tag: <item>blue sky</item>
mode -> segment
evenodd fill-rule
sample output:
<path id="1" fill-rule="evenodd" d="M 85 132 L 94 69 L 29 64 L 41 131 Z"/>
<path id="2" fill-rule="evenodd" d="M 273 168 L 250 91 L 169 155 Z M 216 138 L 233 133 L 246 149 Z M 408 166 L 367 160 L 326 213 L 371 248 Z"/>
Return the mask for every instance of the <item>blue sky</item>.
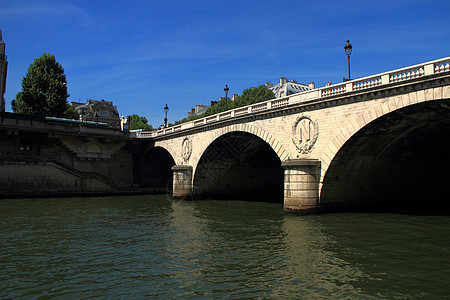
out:
<path id="1" fill-rule="evenodd" d="M 315 82 L 316 87 L 322 87 L 329 81 L 338 84 L 347 73 L 347 60 L 343 48 L 348 38 L 353 46 L 351 61 L 352 78 L 362 77 L 440 58 L 450 56 L 450 1 L 416 0 L 364 1 L 258 1 L 248 0 L 206 1 L 156 0 L 100 1 L 92 0 L 52 1 L 0 0 L 0 24 L 8 58 L 7 90 L 5 96 L 7 111 L 11 111 L 10 102 L 21 89 L 21 81 L 34 59 L 45 53 L 52 53 L 64 68 L 68 83 L 69 101 L 84 101 L 91 99 L 113 101 L 121 115 L 127 116 L 135 113 L 148 118 L 151 125 L 157 126 L 163 122 L 165 103 L 169 106 L 169 122 L 180 120 L 197 104 L 206 104 L 223 96 L 225 83 L 230 87 L 229 94 L 241 94 L 244 89 L 268 82 L 277 83 L 282 76 L 303 83 Z"/>

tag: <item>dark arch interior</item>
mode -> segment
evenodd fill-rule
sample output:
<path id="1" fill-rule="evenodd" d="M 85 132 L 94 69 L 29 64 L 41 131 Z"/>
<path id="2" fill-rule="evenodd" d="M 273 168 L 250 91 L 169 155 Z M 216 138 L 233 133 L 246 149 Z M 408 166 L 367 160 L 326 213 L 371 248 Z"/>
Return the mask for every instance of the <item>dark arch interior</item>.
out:
<path id="1" fill-rule="evenodd" d="M 417 213 L 450 213 L 448 207 L 450 187 L 449 177 L 450 165 L 450 100 L 436 102 L 429 102 L 413 105 L 390 113 L 372 122 L 358 132 L 342 147 L 331 164 L 324 179 L 321 194 L 321 204 L 330 207 L 347 207 L 398 211 Z"/>
<path id="2" fill-rule="evenodd" d="M 256 136 L 245 132 L 233 132 L 224 135 L 215 140 L 205 151 L 198 164 L 194 177 L 194 196 L 199 198 L 218 199 L 239 199 L 252 201 L 283 202 L 283 185 L 284 171 L 281 165 L 281 161 L 273 150 L 267 143 Z"/>
<path id="3" fill-rule="evenodd" d="M 172 192 L 173 173 L 171 167 L 176 164 L 169 152 L 163 148 L 159 147 L 152 147 L 143 155 L 138 157 L 135 161 L 135 181 L 142 186 L 148 188 L 152 191 L 168 192 Z"/>

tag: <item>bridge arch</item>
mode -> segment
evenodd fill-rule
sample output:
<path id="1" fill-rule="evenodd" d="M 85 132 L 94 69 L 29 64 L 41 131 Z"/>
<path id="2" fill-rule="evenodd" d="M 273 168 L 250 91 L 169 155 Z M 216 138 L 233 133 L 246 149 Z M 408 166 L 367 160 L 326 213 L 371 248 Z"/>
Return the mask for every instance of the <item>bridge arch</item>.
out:
<path id="1" fill-rule="evenodd" d="M 437 206 L 441 208 L 445 197 L 450 191 L 446 183 L 442 184 L 450 167 L 447 157 L 447 152 L 450 146 L 450 99 L 443 99 L 442 95 L 434 94 L 432 99 L 422 98 L 422 101 L 410 101 L 411 97 L 403 96 L 396 97 L 375 106 L 360 114 L 342 130 L 332 143 L 336 153 L 333 157 L 323 157 L 324 162 L 322 168 L 323 174 L 320 192 L 320 205 L 325 207 L 344 206 L 375 206 L 390 209 L 398 209 Z"/>
<path id="2" fill-rule="evenodd" d="M 156 141 L 154 147 L 160 147 L 167 151 L 173 159 L 176 165 L 177 164 L 182 164 L 183 162 L 181 157 L 175 149 L 173 148 L 172 143 L 168 142 L 166 140 Z"/>
<path id="3" fill-rule="evenodd" d="M 245 123 L 241 123 L 239 124 L 235 124 L 228 126 L 215 130 L 208 132 L 202 139 L 204 146 L 193 155 L 192 163 L 195 169 L 200 159 L 206 150 L 208 146 L 212 144 L 216 140 L 221 137 L 227 134 L 234 132 L 244 132 L 255 136 L 267 143 L 267 145 L 271 147 L 281 161 L 283 161 L 289 158 L 289 153 L 280 141 L 278 140 L 269 132 L 260 127 Z"/>
<path id="4" fill-rule="evenodd" d="M 447 122 L 440 117 L 446 113 L 444 107 L 450 95 L 449 57 L 358 79 L 248 106 L 182 124 L 156 132 L 138 134 L 143 138 L 154 138 L 156 146 L 161 140 L 168 144 L 160 144 L 171 152 L 177 164 L 174 168 L 174 195 L 184 197 L 192 191 L 196 171 L 209 147 L 229 134 L 249 134 L 257 137 L 272 149 L 284 169 L 284 210 L 302 212 L 320 210 L 328 200 L 337 195 L 344 201 L 348 193 L 333 187 L 342 186 L 347 187 L 355 200 L 360 193 L 351 187 L 351 178 L 357 178 L 353 170 L 364 171 L 364 166 L 374 161 L 379 164 L 379 158 L 384 156 L 394 162 L 394 158 L 405 158 L 394 151 L 395 147 L 402 149 L 402 143 L 414 144 L 420 150 L 419 144 L 414 142 L 412 137 L 426 135 L 425 130 L 430 131 L 434 139 L 420 137 L 421 142 L 435 145 L 434 140 L 440 140 L 439 135 L 445 136 L 446 132 L 440 131 L 439 126 L 447 127 Z M 434 118 L 432 125 L 428 125 L 428 120 L 421 120 L 420 108 Z M 340 173 L 346 159 L 350 161 L 347 175 Z M 401 171 L 395 174 L 403 176 L 408 174 L 406 164 L 402 164 Z M 437 155 L 443 155 L 438 146 L 433 146 L 431 152 Z M 299 126 L 299 117 L 310 120 Z M 363 144 L 370 134 L 375 138 Z M 358 185 L 364 190 L 371 183 L 366 179 L 367 186 Z M 388 176 L 390 171 L 385 169 L 384 175 Z M 390 183 L 386 181 L 381 181 L 385 186 Z M 370 158 L 360 160 L 365 155 Z M 360 159 L 352 159 L 353 155 Z M 404 179 L 401 184 L 407 183 Z"/>
<path id="5" fill-rule="evenodd" d="M 228 130 L 215 137 L 204 150 L 196 164 L 196 168 L 193 174 L 193 186 L 194 196 L 199 198 L 232 199 L 254 200 L 259 201 L 282 202 L 283 198 L 283 180 L 284 170 L 281 164 L 280 158 L 271 145 L 257 135 L 242 130 Z"/>
<path id="6" fill-rule="evenodd" d="M 435 100 L 442 100 L 446 99 L 443 93 L 442 87 L 427 93 L 423 90 L 419 91 L 414 91 L 400 95 L 389 97 L 384 101 L 380 103 L 378 102 L 373 105 L 346 122 L 346 125 L 342 127 L 328 145 L 328 151 L 324 151 L 320 158 L 322 162 L 322 173 L 325 174 L 328 167 L 336 154 L 349 139 L 371 122 L 384 116 L 394 111 L 413 105 Z"/>
<path id="7" fill-rule="evenodd" d="M 144 153 L 134 160 L 135 182 L 136 183 L 154 192 L 171 192 L 173 181 L 172 167 L 175 165 L 175 161 L 172 155 L 166 148 L 159 146 L 155 146 L 147 149 Z"/>

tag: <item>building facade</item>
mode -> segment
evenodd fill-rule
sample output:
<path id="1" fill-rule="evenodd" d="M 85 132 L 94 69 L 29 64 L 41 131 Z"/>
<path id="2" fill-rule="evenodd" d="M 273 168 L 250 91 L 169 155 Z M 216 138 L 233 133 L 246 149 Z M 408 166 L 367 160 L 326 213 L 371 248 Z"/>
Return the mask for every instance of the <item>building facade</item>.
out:
<path id="1" fill-rule="evenodd" d="M 200 115 L 204 113 L 210 106 L 211 105 L 195 105 L 195 108 L 192 108 L 191 112 L 189 112 L 187 113 L 187 117 L 190 118 L 190 117 Z"/>
<path id="2" fill-rule="evenodd" d="M 314 89 L 314 83 L 311 83 L 307 85 L 298 83 L 298 82 L 294 80 L 288 81 L 287 78 L 281 77 L 280 79 L 280 83 L 278 84 L 266 83 L 267 87 L 274 92 L 276 98 L 284 97 L 287 96 L 305 91 Z"/>
<path id="3" fill-rule="evenodd" d="M 188 112 L 187 115 L 188 118 L 195 116 L 197 116 L 203 114 L 209 108 L 217 104 L 217 101 L 211 101 L 210 105 L 195 105 L 195 108 L 192 109 L 191 112 Z"/>
<path id="4" fill-rule="evenodd" d="M 112 101 L 108 101 L 102 100 L 101 101 L 89 99 L 86 103 L 76 102 L 72 102 L 72 104 L 78 112 L 80 120 L 85 121 L 102 122 L 107 124 L 110 128 L 120 128 L 120 124 L 121 120 L 116 106 L 114 106 Z"/>
<path id="5" fill-rule="evenodd" d="M 7 58 L 5 52 L 5 44 L 2 39 L 2 33 L 0 29 L 0 112 L 4 112 L 5 110 L 5 102 L 4 95 L 6 91 L 6 86 L 7 66 Z"/>

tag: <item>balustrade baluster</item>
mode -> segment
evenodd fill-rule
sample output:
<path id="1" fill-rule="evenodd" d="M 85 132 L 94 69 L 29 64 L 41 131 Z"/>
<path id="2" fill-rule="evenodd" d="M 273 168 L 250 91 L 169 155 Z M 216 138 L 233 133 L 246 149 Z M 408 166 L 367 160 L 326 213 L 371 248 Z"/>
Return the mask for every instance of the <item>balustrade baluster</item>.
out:
<path id="1" fill-rule="evenodd" d="M 371 77 L 338 85 L 324 87 L 313 93 L 320 98 L 335 96 L 345 93 L 384 85 L 390 83 L 394 83 L 436 73 L 450 71 L 450 61 L 448 57 L 439 61 L 430 62 L 419 66 L 405 68 L 376 76 Z M 150 133 L 135 133 L 138 138 L 148 137 L 155 137 L 169 133 L 181 131 L 185 129 L 210 123 L 237 116 L 240 116 L 269 109 L 283 107 L 290 103 L 289 97 L 279 99 L 275 99 L 266 103 L 251 105 L 247 107 L 233 110 L 233 111 L 222 113 L 218 115 L 198 120 L 179 126 Z M 305 100 L 311 99 L 309 95 L 292 98 L 291 103 L 299 103 Z"/>

